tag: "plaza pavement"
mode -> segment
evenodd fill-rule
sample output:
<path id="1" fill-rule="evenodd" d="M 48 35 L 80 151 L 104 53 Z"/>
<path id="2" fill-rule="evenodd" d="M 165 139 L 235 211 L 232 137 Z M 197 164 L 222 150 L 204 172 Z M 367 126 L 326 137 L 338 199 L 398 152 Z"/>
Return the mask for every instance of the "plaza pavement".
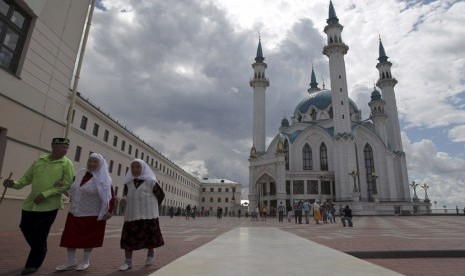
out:
<path id="1" fill-rule="evenodd" d="M 125 273 L 116 270 L 122 262 L 124 253 L 119 247 L 119 240 L 123 222 L 122 217 L 114 217 L 108 221 L 104 244 L 102 248 L 95 249 L 91 257 L 91 265 L 88 270 L 81 272 L 54 272 L 54 267 L 66 261 L 65 249 L 58 247 L 66 212 L 61 210 L 51 230 L 48 242 L 49 248 L 47 257 L 42 267 L 35 275 L 157 275 L 156 271 L 172 262 L 189 253 L 195 254 L 207 246 L 226 240 L 234 244 L 234 239 L 239 239 L 232 234 L 247 228 L 257 236 L 257 230 L 267 228 L 263 233 L 262 242 L 276 245 L 278 251 L 292 252 L 295 242 L 288 245 L 276 242 L 276 231 L 286 233 L 286 239 L 301 238 L 343 252 L 361 257 L 366 261 L 405 275 L 465 275 L 465 216 L 441 216 L 367 217 L 354 217 L 354 228 L 342 227 L 340 222 L 333 224 L 298 224 L 285 222 L 280 224 L 276 218 L 270 218 L 266 221 L 251 221 L 243 217 L 241 219 L 228 217 L 219 220 L 213 217 L 192 219 L 161 217 L 160 222 L 166 245 L 157 250 L 157 258 L 153 266 L 144 266 L 145 251 L 135 251 L 133 268 Z M 0 207 L 0 276 L 19 275 L 21 271 L 29 249 L 18 227 L 20 212 L 19 202 L 5 200 Z M 302 265 L 312 265 L 312 256 L 301 258 Z M 329 258 L 327 272 L 331 271 L 328 266 L 338 266 L 337 258 Z M 234 257 L 229 257 L 228 264 L 234 266 L 235 261 Z M 268 266 L 264 271 L 273 267 L 277 263 L 261 264 Z M 320 271 L 325 269 L 315 263 L 315 267 Z M 299 260 L 292 260 L 294 264 L 298 267 Z M 78 251 L 79 259 L 82 255 L 82 251 Z M 254 265 L 252 258 L 249 265 Z"/>

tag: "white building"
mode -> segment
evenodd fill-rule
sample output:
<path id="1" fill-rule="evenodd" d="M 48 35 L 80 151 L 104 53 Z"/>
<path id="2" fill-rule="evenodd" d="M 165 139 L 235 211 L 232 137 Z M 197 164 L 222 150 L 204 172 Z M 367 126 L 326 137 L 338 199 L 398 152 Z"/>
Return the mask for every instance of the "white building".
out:
<path id="1" fill-rule="evenodd" d="M 216 215 L 219 207 L 223 209 L 223 214 L 235 216 L 240 208 L 241 200 L 241 194 L 242 186 L 240 183 L 224 179 L 214 179 L 204 178 L 201 180 L 200 209 L 201 214 Z"/>
<path id="2" fill-rule="evenodd" d="M 89 7 L 89 1 L 77 0 L 63 0 L 59 1 L 45 0 L 0 0 L 0 175 L 4 177 L 13 172 L 13 179 L 19 178 L 38 157 L 50 152 L 51 138 L 64 136 L 70 99 L 70 89 L 77 56 Z M 74 163 L 76 170 L 86 165 L 87 158 L 91 152 L 99 152 L 107 159 L 111 176 L 118 196 L 121 196 L 124 176 L 132 160 L 138 158 L 145 160 L 153 169 L 166 195 L 162 210 L 165 215 L 169 206 L 184 208 L 187 204 L 199 205 L 200 181 L 175 164 L 88 100 L 78 95 L 73 113 L 70 135 L 71 141 L 68 156 Z M 30 186 L 21 190 L 7 189 L 6 199 L 22 199 L 29 194 Z"/>
<path id="3" fill-rule="evenodd" d="M 369 119 L 362 120 L 360 111 L 355 103 L 349 98 L 344 57 L 349 48 L 344 42 L 342 35 L 343 26 L 339 22 L 332 3 L 330 0 L 329 15 L 324 31 L 327 36 L 327 44 L 323 49 L 323 54 L 329 57 L 329 66 L 331 90 L 318 88 L 313 67 L 308 95 L 297 104 L 290 122 L 287 118 L 283 119 L 277 134 L 269 145 L 265 149 L 265 92 L 270 83 L 265 74 L 267 67 L 263 56 L 261 42 L 259 41 L 255 62 L 252 66 L 254 75 L 249 84 L 253 89 L 253 145 L 250 155 L 249 178 L 249 198 L 251 206 L 266 205 L 270 208 L 276 208 L 280 201 L 289 206 L 296 200 L 325 200 L 340 204 L 350 204 L 356 214 L 392 214 L 404 211 L 413 211 L 414 205 L 410 199 L 409 187 L 405 154 L 403 150 L 394 88 L 397 82 L 391 73 L 391 65 L 380 40 L 379 47 L 379 62 L 376 66 L 379 72 L 379 79 L 376 84 L 382 92 L 375 89 L 371 94 L 370 108 L 371 112 Z M 416 204 L 424 212 L 429 204 Z"/>

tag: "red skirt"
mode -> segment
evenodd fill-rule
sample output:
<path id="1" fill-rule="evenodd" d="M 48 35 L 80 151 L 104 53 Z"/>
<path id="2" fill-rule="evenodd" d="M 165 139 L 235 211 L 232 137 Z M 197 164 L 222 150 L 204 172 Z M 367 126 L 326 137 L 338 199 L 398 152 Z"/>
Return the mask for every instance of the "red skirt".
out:
<path id="1" fill-rule="evenodd" d="M 106 220 L 97 220 L 97 216 L 76 217 L 70 213 L 68 213 L 64 230 L 61 239 L 60 246 L 68 248 L 92 248 L 101 247 L 103 243 L 105 231 L 106 224 Z"/>
<path id="2" fill-rule="evenodd" d="M 128 221 L 124 222 L 120 244 L 121 248 L 127 250 L 137 250 L 145 248 L 156 248 L 164 245 L 164 241 L 162 235 L 159 225 L 158 217 L 154 219 L 149 219 L 133 221 Z"/>

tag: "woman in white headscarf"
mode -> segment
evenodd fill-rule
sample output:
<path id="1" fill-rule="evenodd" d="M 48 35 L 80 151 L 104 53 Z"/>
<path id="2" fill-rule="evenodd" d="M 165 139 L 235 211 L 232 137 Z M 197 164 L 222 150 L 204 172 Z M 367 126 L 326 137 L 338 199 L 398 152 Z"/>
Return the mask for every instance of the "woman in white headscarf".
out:
<path id="1" fill-rule="evenodd" d="M 125 215 L 120 244 L 121 248 L 125 250 L 125 261 L 118 269 L 124 271 L 132 268 L 132 257 L 133 251 L 147 248 L 147 254 L 146 265 L 151 265 L 155 257 L 155 253 L 154 249 L 165 244 L 162 235 L 159 225 L 159 208 L 165 196 L 164 192 L 158 184 L 155 175 L 149 166 L 142 159 L 135 159 L 131 164 L 131 168 L 126 175 L 123 196 L 126 196 L 127 205 L 126 206 Z"/>
<path id="2" fill-rule="evenodd" d="M 112 187 L 112 181 L 109 175 L 107 163 L 103 156 L 96 153 L 92 153 L 87 162 L 87 168 L 83 168 L 76 174 L 75 179 L 70 189 L 71 202 L 64 230 L 61 239 L 60 247 L 67 247 L 68 261 L 64 264 L 56 267 L 56 270 L 61 271 L 74 269 L 79 270 L 86 270 L 89 266 L 89 260 L 92 249 L 98 247 L 102 247 L 106 224 L 106 220 L 110 218 L 114 203 L 114 197 Z M 84 254 L 82 262 L 78 265 L 76 258 L 76 248 L 84 248 Z"/>

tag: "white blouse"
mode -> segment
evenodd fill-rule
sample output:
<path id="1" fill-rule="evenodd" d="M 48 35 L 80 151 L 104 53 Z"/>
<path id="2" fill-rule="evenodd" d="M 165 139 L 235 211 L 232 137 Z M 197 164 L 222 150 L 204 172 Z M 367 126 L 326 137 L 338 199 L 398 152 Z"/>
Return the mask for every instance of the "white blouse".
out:
<path id="1" fill-rule="evenodd" d="M 69 209 L 69 213 L 70 213 L 77 217 L 92 216 L 99 216 L 100 211 L 101 209 L 102 201 L 99 195 L 96 184 L 93 178 L 92 178 L 81 186 L 80 185 L 81 181 L 85 174 L 86 170 L 82 170 L 77 173 L 75 180 L 71 187 L 70 191 L 71 199 L 71 203 Z"/>
<path id="2" fill-rule="evenodd" d="M 153 219 L 159 217 L 158 201 L 153 193 L 153 189 L 156 185 L 156 181 L 152 180 L 147 180 L 142 183 L 138 188 L 136 188 L 133 181 L 127 183 L 127 193 L 126 197 L 127 203 L 124 221 L 132 221 L 146 219 Z"/>

